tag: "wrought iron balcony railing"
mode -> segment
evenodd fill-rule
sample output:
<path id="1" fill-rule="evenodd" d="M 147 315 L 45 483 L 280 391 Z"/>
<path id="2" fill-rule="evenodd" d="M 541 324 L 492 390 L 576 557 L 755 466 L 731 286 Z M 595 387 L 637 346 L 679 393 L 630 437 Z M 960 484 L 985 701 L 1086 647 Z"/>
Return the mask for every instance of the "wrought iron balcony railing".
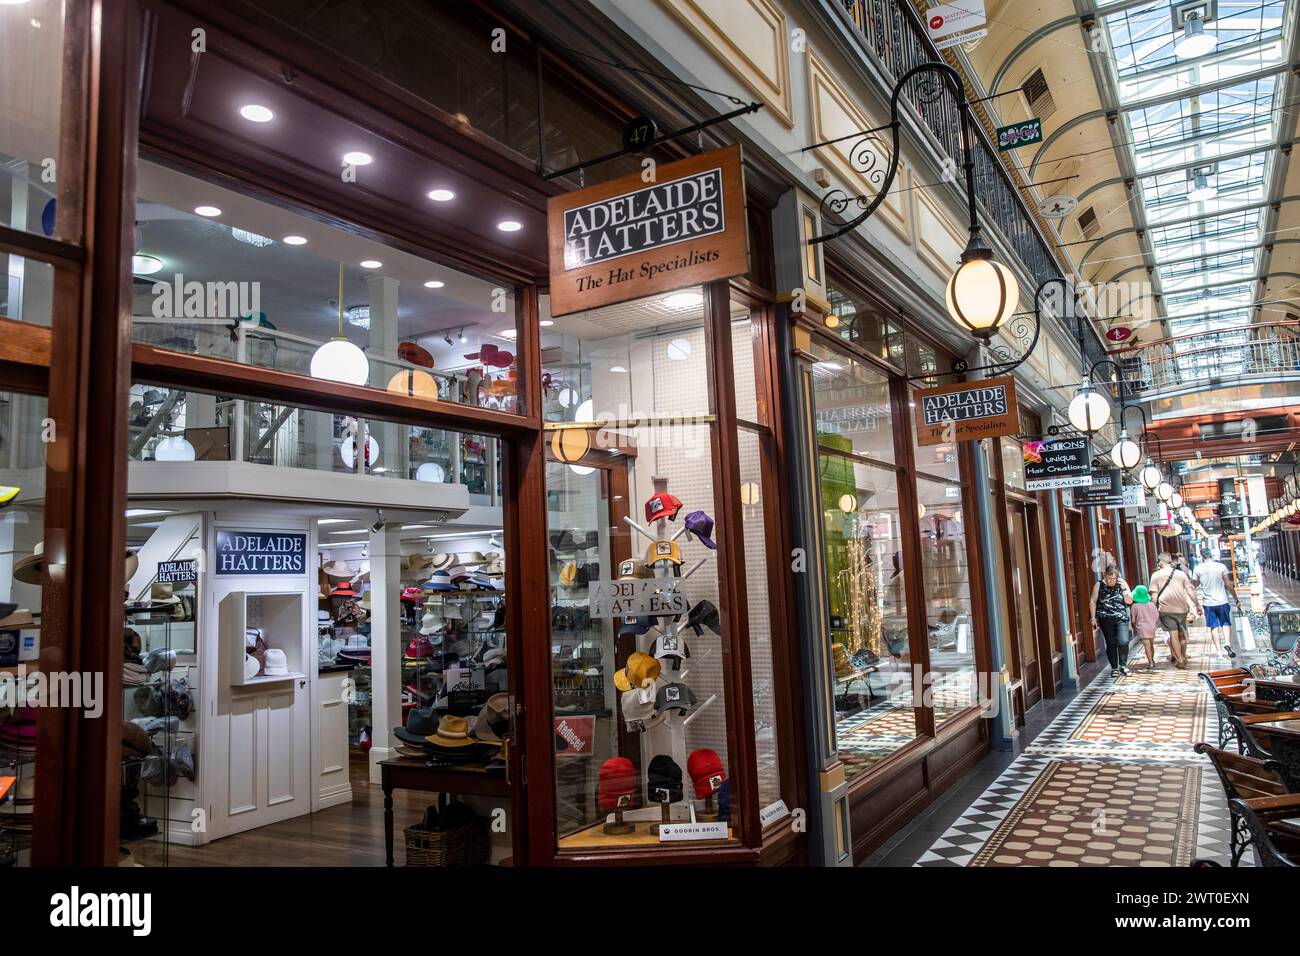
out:
<path id="1" fill-rule="evenodd" d="M 1300 385 L 1300 322 L 1250 324 L 1233 329 L 1179 336 L 1121 350 L 1117 357 L 1134 396 L 1143 400 L 1248 381 L 1255 382 L 1295 378 Z"/>

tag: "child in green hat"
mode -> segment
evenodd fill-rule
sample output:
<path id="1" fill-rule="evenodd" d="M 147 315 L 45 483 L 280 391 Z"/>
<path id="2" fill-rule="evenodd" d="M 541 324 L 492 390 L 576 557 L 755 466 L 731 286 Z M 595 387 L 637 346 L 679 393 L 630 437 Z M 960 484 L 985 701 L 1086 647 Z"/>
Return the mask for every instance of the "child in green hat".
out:
<path id="1" fill-rule="evenodd" d="M 1132 590 L 1133 603 L 1131 607 L 1131 621 L 1134 637 L 1142 643 L 1148 662 L 1149 669 L 1155 670 L 1155 633 L 1158 623 L 1159 615 L 1148 589 L 1145 585 L 1139 585 Z"/>

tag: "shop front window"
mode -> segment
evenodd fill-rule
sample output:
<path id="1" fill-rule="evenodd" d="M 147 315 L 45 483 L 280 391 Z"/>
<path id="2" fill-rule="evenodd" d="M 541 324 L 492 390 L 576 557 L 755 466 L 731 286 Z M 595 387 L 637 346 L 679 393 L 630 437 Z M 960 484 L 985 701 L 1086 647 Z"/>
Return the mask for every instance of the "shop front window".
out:
<path id="1" fill-rule="evenodd" d="M 131 386 L 128 408 L 130 451 L 125 519 L 130 552 L 125 613 L 123 713 L 134 742 L 124 757 L 122 840 L 135 861 L 151 866 L 241 860 L 239 845 L 224 842 L 237 833 L 303 816 L 347 830 L 354 825 L 352 801 L 367 794 L 381 759 L 402 761 L 440 779 L 444 791 L 463 795 L 427 813 L 431 798 L 400 792 L 392 809 L 398 856 L 417 863 L 436 856 L 439 827 L 472 826 L 465 853 L 476 863 L 499 861 L 515 853 L 506 767 L 514 713 L 505 583 L 506 559 L 502 502 L 479 499 L 477 473 L 465 465 L 472 451 L 493 457 L 496 438 L 142 385 Z M 369 824 L 351 837 L 381 864 L 385 855 Z M 191 826 L 200 807 L 205 811 L 202 831 Z"/>
<path id="2" fill-rule="evenodd" d="M 551 648 L 559 851 L 596 847 L 660 846 L 659 824 L 697 819 L 728 823 L 725 839 L 736 840 L 741 795 L 731 788 L 734 775 L 728 743 L 733 702 L 728 700 L 729 622 L 721 595 L 722 560 L 743 560 L 747 576 L 765 568 L 764 554 L 728 555 L 719 537 L 724 526 L 714 468 L 722 440 L 715 422 L 711 382 L 713 338 L 706 317 L 704 289 L 696 288 L 553 319 L 542 336 L 545 414 L 548 421 L 547 522 L 550 542 Z M 761 515 L 764 492 L 742 443 L 740 499 L 747 515 Z M 749 342 L 748 317 L 736 312 L 732 334 Z M 737 391 L 752 390 L 753 372 L 737 368 Z M 759 702 L 755 718 L 762 723 L 772 709 Z M 770 669 L 770 664 L 755 674 L 755 694 Z M 542 315 L 549 315 L 549 297 L 542 297 Z"/>
<path id="3" fill-rule="evenodd" d="M 511 413 L 519 411 L 516 290 L 461 272 L 143 159 L 139 165 L 133 317 L 134 341 L 155 347 L 382 390 L 402 397 L 455 403 Z"/>
<path id="4" fill-rule="evenodd" d="M 816 359 L 811 369 L 817 433 L 830 639 L 839 753 L 850 778 L 866 770 L 914 739 L 918 733 L 914 707 L 912 638 L 909 633 L 903 531 L 889 377 L 815 342 L 811 347 Z"/>
<path id="5" fill-rule="evenodd" d="M 80 687 L 90 695 L 77 702 L 57 702 L 39 697 L 41 683 L 28 679 L 42 673 L 40 657 L 44 593 L 41 586 L 45 551 L 44 541 L 47 402 L 42 396 L 0 392 L 0 667 L 0 866 L 30 865 L 33 827 L 48 825 L 35 816 L 37 739 L 36 728 L 39 705 L 85 706 L 87 712 L 102 711 L 103 699 L 93 699 L 94 685 L 88 680 L 68 687 Z"/>
<path id="6" fill-rule="evenodd" d="M 960 484 L 919 478 L 917 483 L 920 536 L 920 563 L 931 672 L 930 689 L 937 728 L 950 718 L 977 703 L 973 613 L 962 488 Z"/>

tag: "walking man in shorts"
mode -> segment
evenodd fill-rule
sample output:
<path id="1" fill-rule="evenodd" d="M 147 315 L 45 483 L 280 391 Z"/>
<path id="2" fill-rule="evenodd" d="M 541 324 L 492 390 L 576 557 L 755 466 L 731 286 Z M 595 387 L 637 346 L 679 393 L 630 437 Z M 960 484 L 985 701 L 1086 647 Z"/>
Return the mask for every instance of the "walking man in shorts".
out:
<path id="1" fill-rule="evenodd" d="M 1239 598 L 1232 583 L 1229 569 L 1217 559 L 1209 547 L 1201 547 L 1201 561 L 1193 571 L 1193 582 L 1200 588 L 1207 624 L 1215 641 L 1221 646 L 1228 645 L 1231 637 L 1231 612 L 1229 604 L 1230 598 L 1240 614 L 1241 608 Z"/>
<path id="2" fill-rule="evenodd" d="M 1159 614 L 1160 626 L 1168 632 L 1172 662 L 1176 668 L 1185 669 L 1187 665 L 1186 651 L 1189 634 L 1187 617 L 1195 609 L 1197 617 L 1202 611 L 1191 578 L 1185 571 L 1175 566 L 1173 556 L 1163 552 L 1159 557 L 1159 568 L 1153 575 L 1148 588 L 1154 599 Z"/>

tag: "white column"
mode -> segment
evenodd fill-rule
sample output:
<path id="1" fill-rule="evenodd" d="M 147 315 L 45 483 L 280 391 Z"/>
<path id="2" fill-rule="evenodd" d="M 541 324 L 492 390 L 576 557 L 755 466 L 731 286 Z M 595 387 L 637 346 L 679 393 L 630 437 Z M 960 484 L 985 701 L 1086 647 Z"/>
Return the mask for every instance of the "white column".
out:
<path id="1" fill-rule="evenodd" d="M 400 524 L 394 523 L 378 533 L 371 531 L 369 538 L 371 586 L 372 747 L 369 754 L 370 780 L 373 785 L 381 782 L 379 762 L 397 756 L 392 728 L 402 723 L 400 572 Z"/>

